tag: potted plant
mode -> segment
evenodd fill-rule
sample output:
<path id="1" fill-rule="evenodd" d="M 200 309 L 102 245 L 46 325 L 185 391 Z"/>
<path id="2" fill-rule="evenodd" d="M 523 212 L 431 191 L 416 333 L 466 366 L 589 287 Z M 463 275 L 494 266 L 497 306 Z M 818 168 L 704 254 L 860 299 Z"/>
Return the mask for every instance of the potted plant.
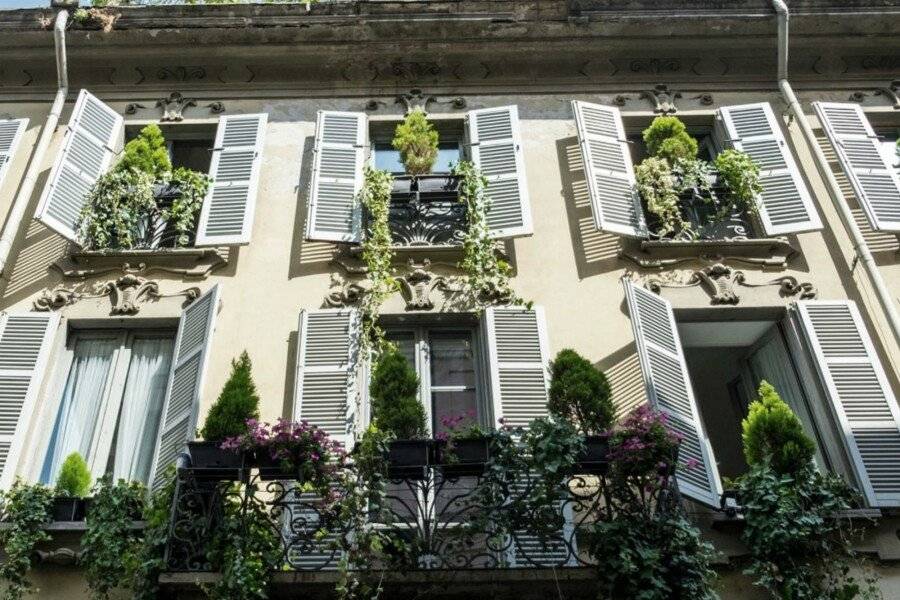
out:
<path id="1" fill-rule="evenodd" d="M 91 474 L 83 457 L 76 451 L 67 456 L 60 469 L 56 484 L 51 514 L 54 521 L 81 521 L 85 520 L 86 506 L 85 498 L 89 495 L 91 487 Z"/>
<path id="2" fill-rule="evenodd" d="M 576 466 L 584 473 L 603 473 L 607 467 L 608 431 L 613 422 L 614 412 L 611 397 L 611 389 L 606 376 L 586 359 L 571 349 L 562 349 L 551 363 L 548 408 L 550 414 L 557 418 L 569 421 L 584 435 L 585 449 L 578 458 Z"/>
<path id="3" fill-rule="evenodd" d="M 424 410 L 418 396 L 418 377 L 406 358 L 393 346 L 388 345 L 382 352 L 373 371 L 370 386 L 370 395 L 373 413 L 373 420 L 377 428 L 392 439 L 388 444 L 389 475 L 393 477 L 414 478 L 423 478 L 430 461 L 432 444 L 426 437 L 426 422 Z"/>
<path id="4" fill-rule="evenodd" d="M 453 476 L 476 476 L 484 472 L 485 465 L 490 457 L 490 434 L 474 421 L 476 415 L 473 410 L 462 415 L 442 417 L 440 421 L 445 431 L 436 437 L 436 463 L 441 466 L 443 474 Z"/>
<path id="5" fill-rule="evenodd" d="M 438 155 L 439 133 L 427 119 L 425 112 L 419 108 L 409 112 L 402 123 L 396 127 L 392 145 L 399 152 L 407 173 L 415 183 L 421 186 L 424 180 L 419 177 L 431 172 Z M 429 191 L 417 186 L 418 191 Z M 445 179 L 441 177 L 438 181 Z"/>
<path id="6" fill-rule="evenodd" d="M 225 470 L 222 475 L 227 474 L 227 470 L 238 469 L 243 466 L 243 456 L 231 448 L 223 447 L 223 443 L 228 439 L 243 435 L 248 431 L 248 421 L 258 419 L 259 415 L 259 399 L 252 376 L 252 363 L 245 350 L 237 360 L 232 360 L 231 373 L 220 394 L 210 409 L 203 427 L 199 432 L 204 441 L 193 441 L 188 444 L 192 467 L 199 469 Z"/>

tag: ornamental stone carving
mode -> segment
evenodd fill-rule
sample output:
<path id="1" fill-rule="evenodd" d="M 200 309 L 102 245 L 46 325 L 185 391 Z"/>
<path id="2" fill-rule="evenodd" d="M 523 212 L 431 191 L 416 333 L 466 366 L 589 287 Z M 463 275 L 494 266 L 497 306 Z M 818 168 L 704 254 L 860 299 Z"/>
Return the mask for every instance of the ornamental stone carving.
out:
<path id="1" fill-rule="evenodd" d="M 446 289 L 447 281 L 445 277 L 436 275 L 429 271 L 432 262 L 428 259 L 418 264 L 411 259 L 409 261 L 410 272 L 399 279 L 402 294 L 406 303 L 407 310 L 429 310 L 435 307 L 431 295 L 433 290 L 439 288 Z"/>
<path id="2" fill-rule="evenodd" d="M 81 290 L 74 288 L 59 287 L 46 291 L 32 303 L 36 312 L 58 310 L 84 299 L 109 297 L 111 302 L 110 315 L 134 315 L 139 313 L 142 303 L 153 301 L 166 297 L 185 296 L 188 304 L 199 298 L 201 291 L 196 287 L 187 288 L 172 294 L 160 294 L 158 282 L 146 279 L 133 274 L 125 274 L 114 281 L 108 282 L 96 292 L 89 289 Z"/>
<path id="3" fill-rule="evenodd" d="M 777 287 L 779 295 L 783 297 L 795 296 L 802 300 L 817 298 L 817 289 L 810 282 L 799 282 L 795 277 L 787 275 L 776 278 L 763 283 L 755 284 L 748 281 L 745 273 L 722 263 L 717 263 L 695 271 L 683 282 L 668 281 L 658 278 L 648 278 L 645 283 L 645 287 L 655 293 L 660 294 L 663 288 L 681 288 L 700 287 L 709 295 L 711 305 L 737 305 L 740 301 L 739 288 L 744 288 Z"/>
<path id="4" fill-rule="evenodd" d="M 179 122 L 184 119 L 183 112 L 190 107 L 195 107 L 197 104 L 196 99 L 186 98 L 179 92 L 172 92 L 167 98 L 159 99 L 155 106 L 162 108 L 163 112 L 160 122 Z"/>

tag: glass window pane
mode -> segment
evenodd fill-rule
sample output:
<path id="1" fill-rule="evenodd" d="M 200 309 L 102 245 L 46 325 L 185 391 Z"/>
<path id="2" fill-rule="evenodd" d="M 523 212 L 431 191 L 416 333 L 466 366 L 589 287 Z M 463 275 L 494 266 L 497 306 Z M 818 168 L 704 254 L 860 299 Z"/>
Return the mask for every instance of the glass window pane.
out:
<path id="1" fill-rule="evenodd" d="M 405 357 L 413 368 L 416 369 L 415 337 L 413 332 L 396 331 L 394 332 L 387 332 L 385 336 L 387 340 L 393 343 L 397 346 L 399 353 Z"/>
<path id="2" fill-rule="evenodd" d="M 433 387 L 440 386 L 455 386 L 474 387 L 475 383 L 474 363 L 471 339 L 470 335 L 466 333 L 432 334 L 430 341 L 431 359 L 431 383 Z"/>
<path id="3" fill-rule="evenodd" d="M 41 475 L 41 482 L 50 485 L 54 484 L 61 464 L 70 453 L 77 452 L 90 462 L 90 451 L 94 441 L 101 404 L 114 353 L 119 345 L 119 338 L 88 338 L 76 340 L 72 362 L 53 428 Z"/>
<path id="4" fill-rule="evenodd" d="M 122 478 L 134 481 L 147 482 L 155 447 L 173 350 L 173 340 L 169 338 L 136 338 L 133 343 L 130 363 L 123 395 L 116 436 L 109 461 L 115 478 Z"/>
<path id="5" fill-rule="evenodd" d="M 435 435 L 447 434 L 454 431 L 458 432 L 468 427 L 479 423 L 478 406 L 475 390 L 467 390 L 465 391 L 440 391 L 432 392 L 433 420 L 433 431 Z"/>
<path id="6" fill-rule="evenodd" d="M 401 160 L 400 152 L 394 149 L 390 143 L 374 143 L 374 159 L 376 169 L 385 170 L 395 174 L 405 174 L 406 170 Z M 437 159 L 432 169 L 433 173 L 450 173 L 452 165 L 459 163 L 461 158 L 460 147 L 456 141 L 450 142 L 439 142 Z"/>
<path id="7" fill-rule="evenodd" d="M 400 159 L 400 155 L 399 151 L 395 150 L 390 143 L 375 143 L 374 148 L 375 169 L 384 170 L 397 174 L 405 173 L 405 168 Z"/>
<path id="8" fill-rule="evenodd" d="M 460 147 L 457 142 L 447 142 L 445 143 L 439 143 L 438 152 L 438 156 L 432 171 L 436 173 L 448 173 L 452 171 L 452 166 L 459 163 L 461 159 Z"/>

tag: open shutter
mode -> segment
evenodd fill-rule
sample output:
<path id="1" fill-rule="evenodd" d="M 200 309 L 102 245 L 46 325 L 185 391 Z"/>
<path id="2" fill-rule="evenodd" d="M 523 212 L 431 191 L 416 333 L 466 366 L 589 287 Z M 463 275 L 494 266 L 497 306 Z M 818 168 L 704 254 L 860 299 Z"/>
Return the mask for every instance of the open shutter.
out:
<path id="1" fill-rule="evenodd" d="M 150 480 L 154 488 L 164 483 L 164 473 L 168 466 L 174 463 L 179 452 L 183 450 L 187 442 L 193 438 L 197 423 L 199 404 L 219 298 L 219 289 L 217 284 L 184 310 L 180 319 L 171 372 L 168 383 Z"/>
<path id="2" fill-rule="evenodd" d="M 323 309 L 319 310 L 302 310 L 300 314 L 295 394 L 293 416 L 295 420 L 304 420 L 325 430 L 332 438 L 349 446 L 353 443 L 355 429 L 357 360 L 359 351 L 360 317 L 357 309 Z"/>
<path id="3" fill-rule="evenodd" d="M 26 119 L 20 119 L 0 120 L 0 184 L 1 186 L 10 167 L 10 164 L 30 120 Z"/>
<path id="4" fill-rule="evenodd" d="M 7 489 L 14 481 L 16 468 L 31 414 L 39 391 L 59 321 L 59 313 L 27 313 L 11 314 L 3 313 L 0 317 L 0 473 L 0 488 Z"/>
<path id="5" fill-rule="evenodd" d="M 880 150 L 880 143 L 862 109 L 858 104 L 814 102 L 814 107 L 824 130 L 873 228 L 877 230 L 900 232 L 900 177 Z"/>
<path id="6" fill-rule="evenodd" d="M 600 230 L 635 237 L 644 237 L 648 234 L 644 215 L 635 186 L 635 179 L 632 162 L 620 113 L 618 108 L 579 101 L 572 102 L 587 183 L 591 200 L 595 226 Z"/>
<path id="7" fill-rule="evenodd" d="M 487 224 L 491 234 L 494 238 L 528 235 L 533 232 L 519 125 L 517 105 L 509 106 L 469 111 L 467 120 L 470 149 L 472 162 L 479 168 L 488 181 L 486 193 L 490 201 L 490 207 L 486 215 Z"/>
<path id="8" fill-rule="evenodd" d="M 799 301 L 797 306 L 801 324 L 814 355 L 815 361 L 855 465 L 859 480 L 870 506 L 887 507 L 900 507 L 900 411 L 854 301 Z"/>
<path id="9" fill-rule="evenodd" d="M 221 116 L 215 140 L 209 173 L 213 179 L 201 212 L 197 236 L 197 245 L 246 244 L 250 242 L 259 179 L 267 115 L 263 114 Z"/>
<path id="10" fill-rule="evenodd" d="M 682 436 L 679 454 L 680 467 L 677 476 L 680 492 L 691 499 L 718 508 L 722 489 L 712 449 L 704 431 L 693 392 L 673 312 L 669 302 L 653 293 L 637 286 L 627 279 L 623 279 L 636 344 L 648 397 L 656 409 L 668 414 L 668 425 Z"/>
<path id="11" fill-rule="evenodd" d="M 312 179 L 309 199 L 307 223 L 307 239 L 314 240 L 352 242 L 361 242 L 362 212 L 357 196 L 362 187 L 368 134 L 367 119 L 365 113 L 318 111 Z"/>
<path id="12" fill-rule="evenodd" d="M 85 90 L 81 90 L 73 110 L 60 154 L 51 172 L 35 217 L 71 241 L 76 241 L 76 222 L 92 186 L 109 167 L 122 130 L 123 118 L 104 103 Z"/>
<path id="13" fill-rule="evenodd" d="M 718 109 L 728 139 L 724 143 L 748 154 L 760 168 L 760 182 L 762 189 L 759 199 L 759 213 L 767 235 L 776 235 L 821 229 L 822 225 L 812 200 L 770 105 L 763 103 L 729 106 Z"/>

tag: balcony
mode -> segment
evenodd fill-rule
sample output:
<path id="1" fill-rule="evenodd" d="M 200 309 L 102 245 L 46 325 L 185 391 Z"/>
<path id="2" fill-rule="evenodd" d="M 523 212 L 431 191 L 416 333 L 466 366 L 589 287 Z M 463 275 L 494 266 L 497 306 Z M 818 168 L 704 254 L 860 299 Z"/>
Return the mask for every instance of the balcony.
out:
<path id="1" fill-rule="evenodd" d="M 466 208 L 458 199 L 459 177 L 443 174 L 415 176 L 395 176 L 389 215 L 389 223 L 395 248 L 440 248 L 457 247 L 462 244 L 467 227 Z"/>

